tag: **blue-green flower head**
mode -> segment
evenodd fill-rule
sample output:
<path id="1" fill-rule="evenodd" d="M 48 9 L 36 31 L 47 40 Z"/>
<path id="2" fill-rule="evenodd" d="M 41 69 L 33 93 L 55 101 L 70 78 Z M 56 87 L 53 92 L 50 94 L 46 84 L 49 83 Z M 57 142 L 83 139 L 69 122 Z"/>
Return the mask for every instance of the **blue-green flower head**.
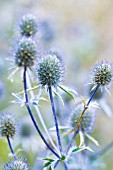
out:
<path id="1" fill-rule="evenodd" d="M 80 130 L 83 132 L 90 133 L 94 130 L 95 120 L 95 114 L 88 110 L 84 113 L 80 126 L 80 127 L 79 131 Z M 72 112 L 71 120 L 70 121 L 70 125 L 73 130 L 76 126 L 82 112 L 84 108 L 80 105 L 81 106 L 76 107 Z"/>
<path id="2" fill-rule="evenodd" d="M 92 73 L 93 75 L 92 76 L 92 80 L 95 85 L 106 86 L 107 86 L 112 82 L 113 78 L 113 70 L 111 64 L 107 63 L 109 62 L 103 61 L 102 62 L 94 66 Z"/>
<path id="3" fill-rule="evenodd" d="M 30 170 L 30 168 L 27 162 L 26 163 L 26 159 L 18 158 L 14 158 L 16 159 L 11 160 L 7 163 L 5 164 L 3 170 Z"/>
<path id="4" fill-rule="evenodd" d="M 19 126 L 13 114 L 9 113 L 4 113 L 0 115 L 0 133 L 2 137 L 8 137 L 12 138 L 18 133 L 19 127 Z"/>
<path id="5" fill-rule="evenodd" d="M 37 20 L 36 16 L 35 16 L 31 14 L 27 14 L 23 16 L 20 23 L 20 34 L 23 36 L 28 36 L 26 37 L 34 36 L 37 32 L 37 26 L 38 28 Z"/>
<path id="6" fill-rule="evenodd" d="M 42 86 L 48 86 L 46 87 L 54 86 L 54 87 L 56 86 L 62 81 L 64 73 L 64 68 L 62 63 L 60 59 L 54 54 L 49 54 L 50 53 L 43 55 L 43 56 L 39 61 L 37 69 L 37 73 L 39 81 Z"/>
<path id="7" fill-rule="evenodd" d="M 19 42 L 15 51 L 15 54 L 14 55 L 16 64 L 18 67 L 27 66 L 25 67 L 30 67 L 34 65 L 34 60 L 36 59 L 37 55 L 37 46 L 35 42 L 30 38 L 24 38 L 26 37 L 22 38 Z"/>

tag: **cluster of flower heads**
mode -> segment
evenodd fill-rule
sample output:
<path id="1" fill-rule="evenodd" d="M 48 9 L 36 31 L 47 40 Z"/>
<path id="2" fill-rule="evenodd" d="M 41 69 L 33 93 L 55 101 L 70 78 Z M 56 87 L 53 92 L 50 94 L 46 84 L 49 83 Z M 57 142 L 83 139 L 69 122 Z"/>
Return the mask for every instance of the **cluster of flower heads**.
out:
<path id="1" fill-rule="evenodd" d="M 93 73 L 92 78 L 92 82 L 96 85 L 104 86 L 108 86 L 111 82 L 113 79 L 113 70 L 111 64 L 107 63 L 109 62 L 103 61 L 102 62 L 96 65 L 95 66 L 92 71 L 92 75 Z"/>
<path id="2" fill-rule="evenodd" d="M 15 62 L 18 67 L 27 67 L 31 68 L 35 63 L 36 71 L 36 73 L 40 83 L 42 86 L 46 86 L 48 87 L 53 86 L 57 86 L 62 80 L 64 72 L 64 69 L 61 57 L 57 52 L 58 51 L 50 51 L 42 56 L 41 58 L 38 58 L 38 63 L 36 66 L 37 56 L 38 56 L 37 53 L 38 52 L 36 42 L 31 38 L 36 34 L 37 30 L 37 26 L 36 17 L 31 14 L 28 14 L 24 16 L 23 17 L 20 24 L 20 33 L 22 36 L 21 40 L 19 40 L 19 42 L 15 51 L 14 58 L 15 58 Z"/>
<path id="3" fill-rule="evenodd" d="M 19 28 L 19 32 L 21 36 L 21 38 L 18 42 L 14 55 L 15 60 L 15 64 L 19 67 L 30 67 L 34 65 L 34 61 L 35 61 L 38 54 L 38 52 L 37 43 L 33 40 L 33 36 L 37 33 L 38 26 L 37 21 L 35 16 L 31 14 L 27 14 L 23 16 L 20 23 Z"/>
<path id="4" fill-rule="evenodd" d="M 36 17 L 30 14 L 28 14 L 24 16 L 23 17 L 20 24 L 20 33 L 22 37 L 22 39 L 20 40 L 16 49 L 14 57 L 15 57 L 15 62 L 18 67 L 30 67 L 34 65 L 37 55 L 37 46 L 35 42 L 32 38 L 36 33 L 37 31 L 37 24 Z M 49 87 L 53 86 L 55 87 L 62 81 L 64 73 L 64 69 L 62 61 L 60 56 L 55 52 L 50 52 L 45 54 L 40 58 L 38 60 L 38 64 L 36 67 L 36 73 L 40 83 L 42 87 L 46 86 Z M 94 85 L 104 86 L 108 86 L 111 82 L 113 78 L 113 73 L 112 66 L 106 62 L 102 62 L 97 65 L 93 68 L 92 82 Z M 16 133 L 17 129 L 16 122 L 10 115 L 11 114 L 8 114 L 1 117 L 0 122 L 0 131 L 2 136 L 13 138 Z M 95 118 L 95 114 L 90 112 L 91 111 L 86 111 L 83 116 L 82 121 L 81 121 L 79 130 L 86 133 L 90 133 L 94 130 Z M 21 158 L 19 159 L 14 159 L 9 162 L 9 163 L 5 164 L 4 169 L 5 170 L 13 169 L 14 170 L 28 170 L 29 168 L 28 163 L 27 165 L 26 161 Z M 73 130 L 76 126 L 81 114 L 83 110 L 83 108 L 80 104 L 72 113 L 70 123 Z M 87 169 L 87 167 L 85 168 L 81 168 L 81 170 L 83 170 Z M 80 170 L 80 167 L 75 168 Z"/>
<path id="5" fill-rule="evenodd" d="M 45 55 L 43 55 L 43 56 L 39 61 L 37 69 L 38 78 L 41 85 L 44 86 L 50 87 L 51 86 L 56 86 L 62 81 L 64 70 L 63 65 L 61 61 L 55 54 L 49 53 Z"/>
<path id="6" fill-rule="evenodd" d="M 6 137 L 13 138 L 17 133 L 19 129 L 19 126 L 15 118 L 13 117 L 15 116 L 10 113 L 3 113 L 5 114 L 1 114 L 0 119 L 0 133 L 2 137 Z"/>
<path id="7" fill-rule="evenodd" d="M 29 170 L 30 168 L 26 160 L 27 159 L 17 158 L 13 158 L 13 159 L 9 161 L 9 162 L 5 164 L 3 170 Z"/>
<path id="8" fill-rule="evenodd" d="M 14 136 L 18 133 L 19 129 L 19 125 L 16 120 L 13 114 L 9 113 L 3 113 L 2 115 L 1 113 L 0 120 L 0 135 L 3 137 L 10 138 L 14 138 Z M 25 159 L 14 157 L 14 158 L 4 165 L 3 170 L 29 170 L 30 167 L 29 166 L 26 160 L 27 159 Z"/>
<path id="9" fill-rule="evenodd" d="M 90 112 L 92 111 L 87 110 L 84 114 L 81 122 L 79 130 L 81 130 L 81 131 L 86 133 L 90 133 L 94 130 L 95 120 L 95 113 Z M 78 121 L 83 110 L 83 106 L 80 105 L 73 110 L 70 122 L 70 126 L 72 127 L 73 130 L 76 126 Z"/>

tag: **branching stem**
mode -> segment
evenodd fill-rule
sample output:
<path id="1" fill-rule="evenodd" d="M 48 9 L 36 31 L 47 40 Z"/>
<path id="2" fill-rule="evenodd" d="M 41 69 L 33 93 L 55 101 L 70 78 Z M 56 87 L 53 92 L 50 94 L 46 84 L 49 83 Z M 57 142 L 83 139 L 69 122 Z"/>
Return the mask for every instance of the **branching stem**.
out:
<path id="1" fill-rule="evenodd" d="M 7 139 L 9 147 L 11 152 L 14 157 L 15 158 L 16 158 L 15 153 L 12 146 L 11 142 L 9 137 L 7 135 Z"/>
<path id="2" fill-rule="evenodd" d="M 43 118 L 40 112 L 39 107 L 37 105 L 34 105 L 34 108 L 35 108 L 39 120 L 48 138 L 48 139 L 51 144 L 53 146 L 57 153 L 59 153 L 59 151 L 58 149 L 54 143 L 48 131 L 48 130 L 45 124 L 45 122 L 44 122 Z M 28 85 L 28 88 L 31 88 L 30 76 L 28 71 L 28 74 L 27 74 L 27 85 Z M 33 91 L 30 91 L 30 94 L 32 98 L 34 98 L 34 94 Z M 28 70 L 29 71 L 29 70 Z"/>
<path id="3" fill-rule="evenodd" d="M 77 124 L 74 130 L 74 133 L 71 140 L 67 146 L 66 151 L 66 155 L 67 155 L 74 141 L 74 139 L 75 139 L 79 129 L 81 121 L 82 121 L 83 116 L 85 112 L 88 108 L 89 105 L 97 91 L 99 87 L 99 85 L 97 85 L 92 94 L 85 107 L 84 108 L 84 109 L 81 114 L 79 119 L 78 120 Z"/>
<path id="4" fill-rule="evenodd" d="M 56 154 L 56 157 L 60 159 L 60 157 L 53 149 L 52 147 L 51 149 L 51 147 L 46 140 L 40 130 L 37 124 L 37 122 L 36 122 L 31 110 L 31 109 L 28 103 L 29 103 L 27 91 L 27 87 L 26 74 L 27 69 L 25 66 L 24 69 L 23 80 L 24 86 L 25 100 L 26 107 L 28 111 L 33 123 L 41 138 L 45 144 L 51 151 L 55 156 Z"/>

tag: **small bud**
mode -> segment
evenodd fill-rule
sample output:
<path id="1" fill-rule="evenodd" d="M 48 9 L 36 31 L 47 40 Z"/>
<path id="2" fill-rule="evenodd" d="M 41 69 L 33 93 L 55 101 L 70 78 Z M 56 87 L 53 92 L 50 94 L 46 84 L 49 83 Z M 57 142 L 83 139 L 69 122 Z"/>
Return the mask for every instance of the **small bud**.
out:
<path id="1" fill-rule="evenodd" d="M 5 164 L 3 170 L 30 170 L 28 163 L 27 164 L 26 159 L 18 158 L 16 158 L 12 160 Z"/>
<path id="2" fill-rule="evenodd" d="M 35 16 L 31 14 L 26 14 L 28 15 L 24 15 L 21 20 L 20 25 L 20 32 L 22 36 L 28 36 L 26 37 L 34 36 L 36 34 L 37 30 L 37 21 Z"/>
<path id="3" fill-rule="evenodd" d="M 15 116 L 9 113 L 3 113 L 5 114 L 1 114 L 0 119 L 0 133 L 2 137 L 8 137 L 13 138 L 16 134 L 18 131 L 18 125 L 14 117 Z"/>
<path id="4" fill-rule="evenodd" d="M 35 42 L 30 38 L 22 38 L 19 42 L 19 43 L 17 47 L 14 55 L 16 64 L 20 67 L 22 66 L 26 66 L 29 67 L 33 65 L 34 63 L 34 61 L 37 55 L 37 47 Z"/>
<path id="5" fill-rule="evenodd" d="M 80 125 L 80 130 L 84 131 L 82 132 L 90 133 L 94 130 L 95 118 L 95 114 L 87 110 L 84 114 Z M 72 113 L 71 120 L 70 119 L 70 124 L 73 129 L 76 127 L 78 121 L 83 110 L 83 107 L 81 106 L 79 106 L 76 108 L 75 109 Z"/>
<path id="6" fill-rule="evenodd" d="M 109 63 L 102 61 L 102 62 L 98 64 L 95 66 L 94 67 L 93 72 L 92 70 L 93 74 L 92 79 L 94 84 L 97 85 L 106 86 L 110 84 L 113 78 L 113 72 L 112 67 Z"/>
<path id="7" fill-rule="evenodd" d="M 62 80 L 64 72 L 64 68 L 60 59 L 59 58 L 58 59 L 56 55 L 52 54 L 47 54 L 43 56 L 40 60 L 38 64 L 38 66 L 37 71 L 40 84 L 43 86 L 47 85 L 48 87 L 53 86 L 57 86 Z"/>

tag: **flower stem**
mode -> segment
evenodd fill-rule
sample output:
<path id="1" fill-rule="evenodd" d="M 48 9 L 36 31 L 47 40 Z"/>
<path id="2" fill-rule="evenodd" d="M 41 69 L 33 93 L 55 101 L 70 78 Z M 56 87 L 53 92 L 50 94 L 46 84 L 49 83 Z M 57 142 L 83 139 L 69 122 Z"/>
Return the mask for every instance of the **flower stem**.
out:
<path id="1" fill-rule="evenodd" d="M 67 164 L 65 162 L 63 163 L 64 165 L 65 170 L 68 170 Z"/>
<path id="2" fill-rule="evenodd" d="M 100 85 L 97 85 L 92 94 L 86 106 L 90 106 L 89 105 L 97 91 Z"/>
<path id="3" fill-rule="evenodd" d="M 60 158 L 60 157 L 51 147 L 47 142 L 40 130 L 37 124 L 37 122 L 36 122 L 31 110 L 31 107 L 30 109 L 28 102 L 30 101 L 28 99 L 27 88 L 26 73 L 27 69 L 28 68 L 24 67 L 23 79 L 24 85 L 25 100 L 26 107 L 28 111 L 33 123 L 41 138 L 45 144 L 51 151 L 55 156 L 56 154 L 56 157 Z"/>
<path id="4" fill-rule="evenodd" d="M 91 96 L 86 105 L 84 108 L 84 109 L 81 114 L 79 119 L 78 120 L 77 124 L 74 130 L 74 133 L 71 140 L 67 146 L 66 151 L 66 155 L 67 155 L 74 141 L 74 139 L 75 139 L 79 129 L 81 121 L 82 121 L 83 116 L 85 112 L 88 108 L 89 105 L 97 91 L 99 87 L 99 85 L 97 85 Z"/>
<path id="5" fill-rule="evenodd" d="M 69 170 L 68 169 L 66 162 L 63 162 L 63 163 L 65 170 Z M 59 160 L 55 163 L 54 168 L 55 169 L 60 161 Z"/>
<path id="6" fill-rule="evenodd" d="M 51 87 L 47 88 L 49 89 L 49 93 L 51 104 L 53 114 L 54 120 L 55 125 L 56 129 L 57 136 L 59 148 L 61 154 L 62 156 L 62 146 L 61 141 L 60 134 L 59 130 L 58 125 L 56 114 L 54 103 L 52 91 L 52 88 Z"/>
<path id="7" fill-rule="evenodd" d="M 15 155 L 14 151 L 11 144 L 10 138 L 7 136 L 7 139 L 10 150 L 13 155 Z"/>
<path id="8" fill-rule="evenodd" d="M 54 143 L 49 133 L 44 121 L 42 115 L 41 115 L 40 111 L 37 105 L 34 105 L 34 108 L 35 108 L 38 118 L 48 138 L 48 139 L 50 141 L 51 144 L 57 152 L 57 153 L 59 153 L 59 151 Z M 31 88 L 30 76 L 28 71 L 28 75 L 26 71 L 26 75 L 27 75 L 27 84 L 28 84 L 28 88 Z M 33 91 L 30 91 L 30 94 L 32 98 L 34 98 L 34 94 Z M 29 71 L 29 70 L 28 70 Z"/>
<path id="9" fill-rule="evenodd" d="M 60 160 L 59 160 L 55 163 L 54 168 L 55 169 L 56 168 Z"/>

